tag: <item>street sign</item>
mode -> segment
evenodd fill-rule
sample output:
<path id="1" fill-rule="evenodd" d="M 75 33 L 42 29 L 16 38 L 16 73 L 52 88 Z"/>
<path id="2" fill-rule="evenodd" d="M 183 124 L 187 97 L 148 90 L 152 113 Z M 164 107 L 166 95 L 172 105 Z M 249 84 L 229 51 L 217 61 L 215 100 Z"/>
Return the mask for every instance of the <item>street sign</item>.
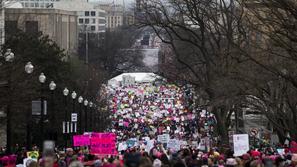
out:
<path id="1" fill-rule="evenodd" d="M 73 122 L 77 122 L 77 113 L 72 113 L 71 116 L 71 121 Z"/>
<path id="2" fill-rule="evenodd" d="M 250 131 L 250 135 L 253 137 L 255 137 L 258 133 L 258 129 L 256 128 L 252 128 Z"/>
<path id="3" fill-rule="evenodd" d="M 32 101 L 32 115 L 35 116 L 40 116 L 41 114 L 41 101 L 39 100 L 35 101 Z M 44 100 L 43 107 L 44 111 L 44 115 L 47 115 L 47 102 L 48 101 Z"/>

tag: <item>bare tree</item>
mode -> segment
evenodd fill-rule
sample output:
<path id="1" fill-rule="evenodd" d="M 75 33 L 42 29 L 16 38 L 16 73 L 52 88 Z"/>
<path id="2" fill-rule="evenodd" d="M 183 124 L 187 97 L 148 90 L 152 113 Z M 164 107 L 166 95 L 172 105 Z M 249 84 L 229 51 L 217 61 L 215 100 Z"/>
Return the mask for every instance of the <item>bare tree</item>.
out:
<path id="1" fill-rule="evenodd" d="M 158 0 L 149 0 L 143 8 L 145 15 L 139 21 L 141 25 L 151 27 L 163 42 L 169 45 L 173 50 L 172 61 L 175 65 L 175 73 L 181 80 L 185 80 L 199 88 L 199 94 L 204 95 L 204 101 L 209 101 L 209 105 L 212 112 L 216 115 L 218 123 L 218 132 L 226 142 L 227 136 L 227 129 L 230 123 L 229 119 L 233 111 L 231 107 L 237 100 L 237 96 L 243 94 L 244 90 L 239 82 L 235 82 L 238 78 L 233 75 L 237 71 L 242 59 L 239 55 L 240 50 L 232 45 L 242 42 L 241 39 L 239 26 L 242 16 L 241 10 L 236 9 L 234 1 L 216 0 L 187 0 L 183 1 L 177 0 L 162 1 Z"/>

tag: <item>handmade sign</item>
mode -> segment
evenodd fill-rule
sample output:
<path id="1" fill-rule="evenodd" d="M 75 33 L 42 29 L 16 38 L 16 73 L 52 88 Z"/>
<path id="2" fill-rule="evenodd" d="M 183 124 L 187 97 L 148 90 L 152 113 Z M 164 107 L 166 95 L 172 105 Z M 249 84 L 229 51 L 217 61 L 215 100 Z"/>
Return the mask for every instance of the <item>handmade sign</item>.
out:
<path id="1" fill-rule="evenodd" d="M 249 138 L 248 134 L 234 134 L 233 136 L 234 156 L 241 156 L 249 151 Z"/>
<path id="2" fill-rule="evenodd" d="M 165 144 L 163 143 L 168 143 L 170 138 L 169 134 L 165 134 L 161 135 L 158 135 L 158 139 L 157 137 L 158 141 L 158 142 L 162 143 Z"/>
<path id="3" fill-rule="evenodd" d="M 77 147 L 80 146 L 86 146 L 90 145 L 90 135 L 77 135 L 73 136 L 73 146 Z"/>
<path id="4" fill-rule="evenodd" d="M 174 151 L 179 151 L 180 149 L 180 141 L 176 139 L 170 139 L 167 144 L 167 148 L 172 149 Z"/>
<path id="5" fill-rule="evenodd" d="M 92 133 L 91 139 L 90 142 L 90 151 L 92 154 L 101 155 L 117 155 L 116 144 L 116 135 L 113 133 Z"/>
<path id="6" fill-rule="evenodd" d="M 27 157 L 31 159 L 33 159 L 37 161 L 37 160 L 39 157 L 39 152 L 37 151 L 29 151 L 31 152 L 27 152 Z"/>

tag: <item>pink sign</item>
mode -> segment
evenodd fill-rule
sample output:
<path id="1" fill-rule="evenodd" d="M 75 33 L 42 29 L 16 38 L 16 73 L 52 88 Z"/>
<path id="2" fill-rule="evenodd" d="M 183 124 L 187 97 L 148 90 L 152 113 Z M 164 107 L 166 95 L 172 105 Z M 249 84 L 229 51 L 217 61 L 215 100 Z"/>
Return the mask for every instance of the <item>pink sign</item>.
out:
<path id="1" fill-rule="evenodd" d="M 92 154 L 103 155 L 117 155 L 116 144 L 116 135 L 113 133 L 92 133 L 92 136 L 90 142 L 90 146 L 91 144 L 90 150 Z"/>
<path id="2" fill-rule="evenodd" d="M 73 137 L 73 146 L 77 147 L 78 146 L 86 146 L 90 145 L 90 136 L 88 135 L 76 135 L 74 136 Z"/>

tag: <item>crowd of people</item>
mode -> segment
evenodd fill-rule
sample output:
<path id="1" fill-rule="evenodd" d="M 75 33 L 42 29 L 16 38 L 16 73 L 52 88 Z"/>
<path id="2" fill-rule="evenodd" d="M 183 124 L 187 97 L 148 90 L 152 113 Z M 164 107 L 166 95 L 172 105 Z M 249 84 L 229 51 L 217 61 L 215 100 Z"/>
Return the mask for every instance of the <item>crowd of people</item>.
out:
<path id="1" fill-rule="evenodd" d="M 214 143 L 205 142 L 203 148 L 201 144 L 203 138 L 211 139 L 212 128 L 217 123 L 214 115 L 204 110 L 198 112 L 194 107 L 194 96 L 191 92 L 191 88 L 185 86 L 181 87 L 171 84 L 164 83 L 160 84 L 148 83 L 137 83 L 129 85 L 114 87 L 108 87 L 109 99 L 109 108 L 112 114 L 112 126 L 106 131 L 116 133 L 117 154 L 113 155 L 99 155 L 91 154 L 90 146 L 76 147 L 59 150 L 57 149 L 40 151 L 36 146 L 30 152 L 23 148 L 18 147 L 15 151 L 15 154 L 8 155 L 0 151 L 0 167 L 81 167 L 85 166 L 96 167 L 208 167 L 297 167 L 297 143 L 290 144 L 290 146 L 280 146 L 272 148 L 268 146 L 255 148 L 239 156 L 235 156 L 231 148 L 219 147 Z M 165 134 L 168 134 L 170 140 L 175 140 L 181 143 L 185 141 L 187 144 L 169 147 L 169 143 L 163 143 L 158 137 Z M 131 138 L 136 143 L 130 144 Z M 294 144 L 294 149 L 289 148 Z M 151 143 L 150 147 L 147 146 L 150 141 Z M 121 146 L 125 143 L 125 147 Z"/>
<path id="2" fill-rule="evenodd" d="M 205 123 L 206 117 L 210 126 L 212 126 L 215 122 L 213 114 L 206 114 L 206 112 L 198 112 L 192 107 L 193 99 L 193 95 L 191 91 L 186 91 L 190 89 L 185 86 L 181 87 L 171 84 L 137 83 L 129 86 L 109 87 L 110 96 L 112 97 L 110 100 L 110 108 L 113 114 L 113 132 L 117 134 L 118 140 L 123 141 L 136 137 L 140 138 L 150 136 L 156 136 L 164 133 L 168 134 L 173 138 L 188 140 L 197 140 L 207 133 L 202 133 L 198 127 L 204 127 Z"/>
<path id="3" fill-rule="evenodd" d="M 89 154 L 87 148 L 80 148 L 75 150 L 71 148 L 67 148 L 66 151 L 57 151 L 43 154 L 43 156 L 36 157 L 36 159 L 28 159 L 25 149 L 19 150 L 16 155 L 6 156 L 0 157 L 0 166 L 7 167 L 69 167 L 81 167 L 85 166 L 96 167 L 297 167 L 297 154 L 293 153 L 288 149 L 285 149 L 281 154 L 277 149 L 269 148 L 251 150 L 240 156 L 234 158 L 233 153 L 230 149 L 224 151 L 213 148 L 208 152 L 203 152 L 197 149 L 185 148 L 175 152 L 165 149 L 162 144 L 157 144 L 148 152 L 138 147 L 133 147 L 121 152 L 117 155 L 113 156 L 101 156 Z"/>

